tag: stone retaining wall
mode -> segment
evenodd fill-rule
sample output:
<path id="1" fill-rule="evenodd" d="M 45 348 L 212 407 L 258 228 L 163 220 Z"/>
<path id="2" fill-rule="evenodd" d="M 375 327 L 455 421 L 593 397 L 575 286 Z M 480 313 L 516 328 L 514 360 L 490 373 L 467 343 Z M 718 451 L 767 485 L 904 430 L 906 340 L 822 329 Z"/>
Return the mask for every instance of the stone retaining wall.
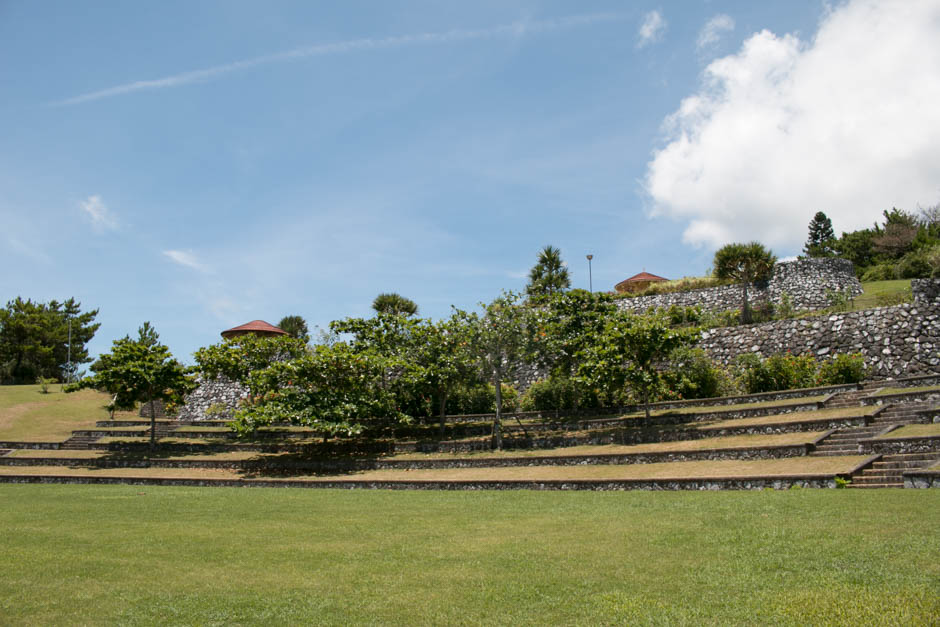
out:
<path id="1" fill-rule="evenodd" d="M 137 477 L 46 476 L 42 475 L 0 475 L 0 483 L 35 484 L 152 485 L 198 487 L 278 487 L 289 488 L 416 490 L 582 490 L 605 491 L 646 490 L 722 490 L 810 488 L 836 488 L 835 475 L 806 475 L 759 477 L 738 477 L 714 479 L 609 480 L 477 481 L 322 481 L 191 479 L 186 478 L 158 479 Z"/>
<path id="2" fill-rule="evenodd" d="M 834 294 L 846 294 L 853 297 L 862 293 L 861 285 L 856 277 L 853 264 L 847 260 L 835 258 L 822 259 L 805 259 L 775 264 L 772 278 L 765 282 L 751 284 L 748 290 L 749 302 L 754 305 L 765 303 L 779 304 L 784 294 L 788 296 L 793 307 L 797 309 L 817 310 L 830 307 Z M 621 299 L 616 302 L 621 309 L 641 313 L 653 308 L 667 308 L 671 306 L 700 306 L 707 311 L 717 312 L 740 309 L 743 292 L 740 285 L 727 285 L 684 292 Z"/>
<path id="3" fill-rule="evenodd" d="M 241 400 L 248 397 L 248 392 L 247 388 L 238 383 L 222 377 L 212 380 L 199 382 L 199 386 L 190 394 L 186 396 L 184 406 L 180 409 L 178 417 L 179 421 L 195 421 L 220 418 L 231 419 Z M 224 408 L 225 413 L 207 416 L 206 412 L 213 406 Z"/>

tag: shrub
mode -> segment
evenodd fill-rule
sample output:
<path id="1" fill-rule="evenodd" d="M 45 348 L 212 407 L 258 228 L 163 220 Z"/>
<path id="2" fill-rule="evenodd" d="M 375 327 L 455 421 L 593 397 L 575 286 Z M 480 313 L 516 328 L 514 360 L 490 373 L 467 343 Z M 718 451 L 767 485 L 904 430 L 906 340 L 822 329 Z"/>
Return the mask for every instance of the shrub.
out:
<path id="1" fill-rule="evenodd" d="M 933 269 L 927 258 L 927 255 L 922 253 L 909 253 L 900 260 L 896 267 L 896 274 L 898 278 L 903 279 L 930 277 Z"/>
<path id="2" fill-rule="evenodd" d="M 866 369 L 863 356 L 860 352 L 851 354 L 837 354 L 820 365 L 817 380 L 820 385 L 837 384 L 848 384 L 861 382 L 866 377 Z"/>
<path id="3" fill-rule="evenodd" d="M 861 277 L 861 281 L 866 282 L 889 280 L 893 280 L 897 278 L 894 264 L 890 263 L 883 263 L 881 264 L 874 265 L 865 270 Z"/>
<path id="4" fill-rule="evenodd" d="M 817 363 L 811 354 L 794 356 L 790 354 L 782 355 L 774 355 L 764 360 L 753 354 L 747 354 L 739 357 L 738 362 L 739 373 L 738 378 L 741 385 L 747 393 L 758 393 L 814 386 L 816 380 Z"/>
<path id="5" fill-rule="evenodd" d="M 459 387 L 452 392 L 447 401 L 446 410 L 447 414 L 480 414 L 491 413 L 495 411 L 495 389 L 492 384 L 486 383 Z M 518 393 L 512 386 L 502 383 L 503 411 L 515 411 L 518 403 Z"/>
<path id="6" fill-rule="evenodd" d="M 45 394 L 49 394 L 49 385 L 55 383 L 57 379 L 53 378 L 43 377 L 38 377 L 36 382 L 40 387 L 40 393 Z"/>
<path id="7" fill-rule="evenodd" d="M 683 347 L 673 352 L 670 358 L 673 366 L 665 375 L 668 395 L 675 398 L 688 399 L 710 398 L 735 393 L 734 384 L 726 371 L 707 357 L 703 349 Z"/>
<path id="8" fill-rule="evenodd" d="M 526 411 L 565 410 L 599 406 L 598 398 L 594 392 L 575 380 L 565 377 L 553 376 L 547 379 L 533 383 L 520 398 L 520 409 Z"/>

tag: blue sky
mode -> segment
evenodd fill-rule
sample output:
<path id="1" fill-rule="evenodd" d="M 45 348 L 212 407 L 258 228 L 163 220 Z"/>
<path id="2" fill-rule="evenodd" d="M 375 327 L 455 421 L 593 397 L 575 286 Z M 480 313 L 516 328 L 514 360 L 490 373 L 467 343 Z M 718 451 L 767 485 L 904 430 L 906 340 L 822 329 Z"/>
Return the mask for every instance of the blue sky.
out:
<path id="1" fill-rule="evenodd" d="M 576 287 L 588 287 L 587 253 L 593 253 L 593 285 L 602 290 L 644 269 L 671 278 L 706 273 L 714 250 L 724 242 L 760 239 L 782 257 L 799 254 L 811 215 L 826 210 L 838 231 L 868 226 L 892 205 L 914 211 L 940 201 L 940 2 L 934 0 L 823 2 L 818 0 L 662 2 L 486 2 L 19 2 L 0 2 L 0 297 L 47 301 L 75 296 L 87 308 L 100 308 L 101 329 L 89 348 L 96 354 L 149 319 L 177 356 L 190 362 L 192 350 L 219 340 L 218 331 L 251 320 L 301 314 L 312 327 L 346 316 L 365 316 L 376 293 L 394 290 L 418 302 L 422 316 L 440 317 L 524 286 L 539 249 L 548 243 L 561 249 Z"/>

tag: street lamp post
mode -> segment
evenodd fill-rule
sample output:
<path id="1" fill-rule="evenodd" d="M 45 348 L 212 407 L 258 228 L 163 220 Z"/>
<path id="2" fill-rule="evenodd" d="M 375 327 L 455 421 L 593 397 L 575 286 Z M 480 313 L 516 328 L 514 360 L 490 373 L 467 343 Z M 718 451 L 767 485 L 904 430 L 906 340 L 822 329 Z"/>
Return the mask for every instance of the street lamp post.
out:
<path id="1" fill-rule="evenodd" d="M 590 293 L 593 294 L 592 277 L 592 270 L 591 263 L 593 258 L 593 254 L 587 254 L 586 256 L 589 263 L 589 285 Z"/>

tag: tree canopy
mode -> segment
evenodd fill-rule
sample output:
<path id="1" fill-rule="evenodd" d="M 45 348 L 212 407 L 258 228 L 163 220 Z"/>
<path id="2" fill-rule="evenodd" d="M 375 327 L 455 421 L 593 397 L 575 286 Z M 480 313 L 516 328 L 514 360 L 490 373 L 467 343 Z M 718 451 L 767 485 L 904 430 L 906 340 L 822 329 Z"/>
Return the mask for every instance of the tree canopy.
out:
<path id="1" fill-rule="evenodd" d="M 810 257 L 826 257 L 834 255 L 833 245 L 835 241 L 835 236 L 831 221 L 824 212 L 818 211 L 809 224 L 809 233 L 807 241 L 804 247 L 804 253 Z"/>
<path id="2" fill-rule="evenodd" d="M 547 244 L 538 254 L 537 262 L 529 272 L 529 282 L 526 288 L 526 294 L 532 299 L 540 299 L 562 291 L 570 287 L 570 279 L 568 270 L 565 263 L 562 259 L 560 249 Z"/>
<path id="3" fill-rule="evenodd" d="M 153 409 L 153 400 L 181 400 L 184 394 L 192 388 L 192 383 L 183 365 L 173 358 L 167 346 L 160 343 L 158 334 L 147 321 L 138 330 L 138 337 L 132 340 L 129 335 L 114 341 L 111 352 L 103 354 L 90 368 L 94 375 L 66 388 L 67 392 L 87 388 L 102 390 L 116 396 L 114 405 L 119 408 L 133 408 L 136 402 L 148 402 L 151 407 L 151 448 L 155 447 L 155 413 Z"/>
<path id="4" fill-rule="evenodd" d="M 746 244 L 734 243 L 724 246 L 715 253 L 713 274 L 720 279 L 730 279 L 741 282 L 742 290 L 742 304 L 741 319 L 743 323 L 749 323 L 752 319 L 751 313 L 748 301 L 748 287 L 750 283 L 769 278 L 777 258 L 759 242 L 751 242 Z"/>
<path id="5" fill-rule="evenodd" d="M 61 302 L 54 300 L 47 303 L 35 302 L 17 297 L 0 310 L 0 382 L 18 384 L 35 382 L 39 377 L 62 379 L 68 378 L 67 367 L 69 359 L 69 327 L 71 322 L 71 362 L 75 365 L 91 362 L 86 346 L 101 325 L 94 322 L 99 310 L 82 312 L 80 303 L 71 298 Z"/>
<path id="6" fill-rule="evenodd" d="M 306 343 L 310 340 L 308 325 L 304 318 L 298 315 L 289 315 L 284 317 L 278 322 L 277 326 L 286 332 L 292 337 L 300 340 Z"/>
<path id="7" fill-rule="evenodd" d="M 418 305 L 413 301 L 396 293 L 380 293 L 374 300 L 372 304 L 372 309 L 379 313 L 412 316 L 417 315 L 418 311 Z"/>

